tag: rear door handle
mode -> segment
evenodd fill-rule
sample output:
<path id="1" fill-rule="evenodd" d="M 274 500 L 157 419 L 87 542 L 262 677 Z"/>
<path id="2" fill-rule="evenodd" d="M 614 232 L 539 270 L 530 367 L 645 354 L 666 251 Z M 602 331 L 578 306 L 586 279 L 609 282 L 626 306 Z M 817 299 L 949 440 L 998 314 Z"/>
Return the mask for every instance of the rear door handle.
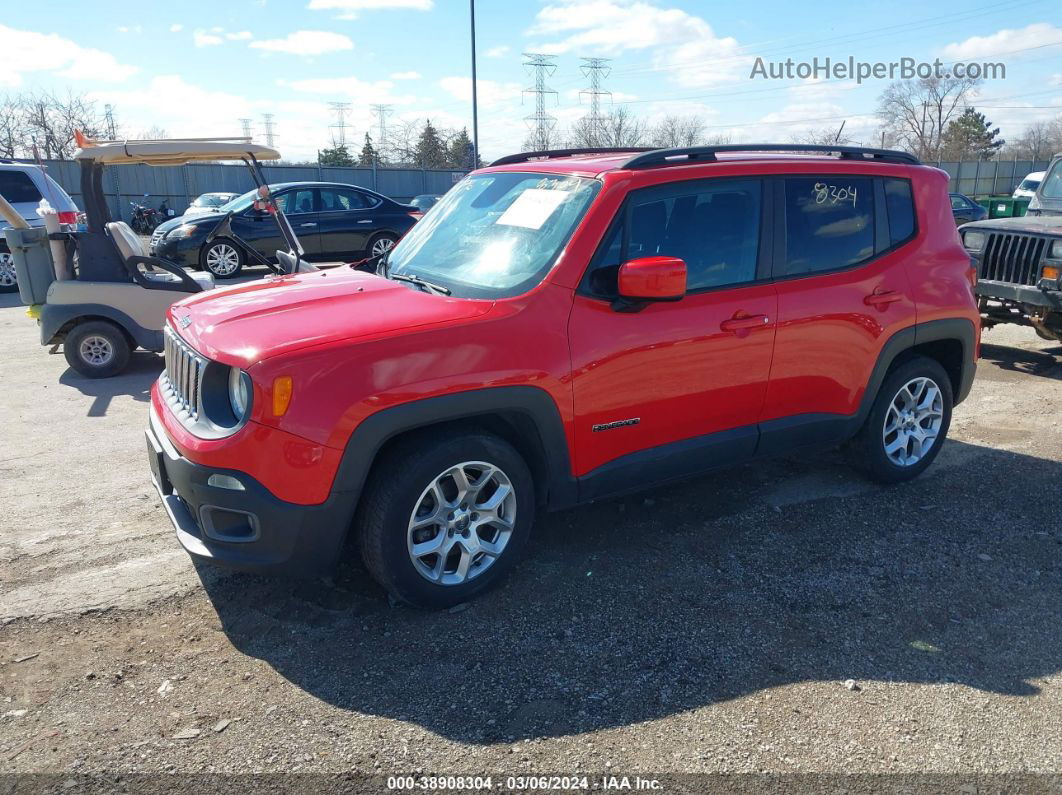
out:
<path id="1" fill-rule="evenodd" d="M 889 304 L 902 300 L 904 298 L 903 294 L 893 291 L 882 291 L 872 293 L 864 298 L 864 303 L 869 306 L 874 306 L 883 309 Z"/>
<path id="2" fill-rule="evenodd" d="M 769 318 L 765 314 L 737 317 L 722 321 L 720 325 L 720 329 L 725 332 L 733 332 L 755 328 L 763 327 L 769 323 Z"/>
<path id="3" fill-rule="evenodd" d="M 307 223 L 303 223 L 299 226 L 304 227 L 315 227 L 318 225 L 314 222 L 305 222 Z"/>

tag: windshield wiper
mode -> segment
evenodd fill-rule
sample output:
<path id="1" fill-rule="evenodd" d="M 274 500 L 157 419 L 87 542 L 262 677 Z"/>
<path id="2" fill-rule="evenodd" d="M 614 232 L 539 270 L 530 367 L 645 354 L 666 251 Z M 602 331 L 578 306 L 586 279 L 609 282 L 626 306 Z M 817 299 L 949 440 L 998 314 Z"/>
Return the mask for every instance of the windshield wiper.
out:
<path id="1" fill-rule="evenodd" d="M 386 277 L 392 280 L 405 282 L 413 284 L 427 291 L 447 296 L 451 294 L 451 290 L 443 286 L 435 284 L 416 276 L 405 274 L 397 274 L 391 273 Z"/>

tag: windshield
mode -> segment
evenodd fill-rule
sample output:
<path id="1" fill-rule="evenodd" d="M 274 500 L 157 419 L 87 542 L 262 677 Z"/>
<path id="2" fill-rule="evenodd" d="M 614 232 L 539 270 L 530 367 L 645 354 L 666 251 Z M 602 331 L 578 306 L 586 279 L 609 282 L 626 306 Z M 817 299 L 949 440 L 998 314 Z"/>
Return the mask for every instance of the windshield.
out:
<path id="1" fill-rule="evenodd" d="M 387 267 L 390 273 L 417 276 L 449 288 L 454 294 L 469 297 L 501 297 L 517 295 L 536 285 L 550 268 L 601 185 L 595 180 L 558 175 L 505 172 L 472 176 L 455 185 L 392 250 Z"/>
<path id="2" fill-rule="evenodd" d="M 232 197 L 228 194 L 203 194 L 194 201 L 191 206 L 198 207 L 219 207 Z"/>
<path id="3" fill-rule="evenodd" d="M 1033 191 L 1033 192 L 1037 189 L 1040 184 L 1040 179 L 1024 179 L 1019 186 L 1019 190 Z"/>
<path id="4" fill-rule="evenodd" d="M 244 211 L 251 206 L 257 193 L 257 189 L 253 189 L 245 193 L 218 207 L 218 211 L 224 213 L 230 212 L 237 213 Z"/>
<path id="5" fill-rule="evenodd" d="M 1056 199 L 1062 197 L 1062 157 L 1055 160 L 1048 174 L 1044 179 L 1041 189 L 1041 197 Z"/>

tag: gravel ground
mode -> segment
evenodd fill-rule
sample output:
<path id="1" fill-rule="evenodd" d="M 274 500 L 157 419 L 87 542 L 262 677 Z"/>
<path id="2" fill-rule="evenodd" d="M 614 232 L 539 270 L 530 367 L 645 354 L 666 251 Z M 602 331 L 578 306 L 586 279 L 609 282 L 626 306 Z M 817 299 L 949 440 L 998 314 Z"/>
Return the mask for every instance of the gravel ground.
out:
<path id="1" fill-rule="evenodd" d="M 0 619 L 0 770 L 59 774 L 287 772 L 560 774 L 659 776 L 674 773 L 931 773 L 964 775 L 1062 772 L 1062 526 L 1058 498 L 1062 474 L 1062 348 L 1015 327 L 987 332 L 974 393 L 955 413 L 951 440 L 927 475 L 907 485 L 885 489 L 866 482 L 835 453 L 757 464 L 642 495 L 541 518 L 524 564 L 499 588 L 461 610 L 430 614 L 391 606 L 352 558 L 329 580 L 295 582 L 197 569 L 180 550 L 148 481 L 142 434 L 149 385 L 161 368 L 158 357 L 138 353 L 130 374 L 105 382 L 86 382 L 38 345 L 33 324 L 9 295 L 0 298 L 4 435 L 0 463 Z"/>

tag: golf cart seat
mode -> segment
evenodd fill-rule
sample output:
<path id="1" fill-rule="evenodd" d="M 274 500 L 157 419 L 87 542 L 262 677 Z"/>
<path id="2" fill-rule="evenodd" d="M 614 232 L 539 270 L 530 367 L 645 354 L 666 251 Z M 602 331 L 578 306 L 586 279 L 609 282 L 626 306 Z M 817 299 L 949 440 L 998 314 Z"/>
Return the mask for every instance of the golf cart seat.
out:
<path id="1" fill-rule="evenodd" d="M 143 287 L 194 292 L 212 289 L 215 285 L 212 275 L 206 272 L 189 273 L 175 264 L 150 255 L 144 248 L 141 240 L 125 222 L 110 222 L 105 224 L 106 233 L 115 245 L 123 258 L 126 269 L 132 279 Z"/>

